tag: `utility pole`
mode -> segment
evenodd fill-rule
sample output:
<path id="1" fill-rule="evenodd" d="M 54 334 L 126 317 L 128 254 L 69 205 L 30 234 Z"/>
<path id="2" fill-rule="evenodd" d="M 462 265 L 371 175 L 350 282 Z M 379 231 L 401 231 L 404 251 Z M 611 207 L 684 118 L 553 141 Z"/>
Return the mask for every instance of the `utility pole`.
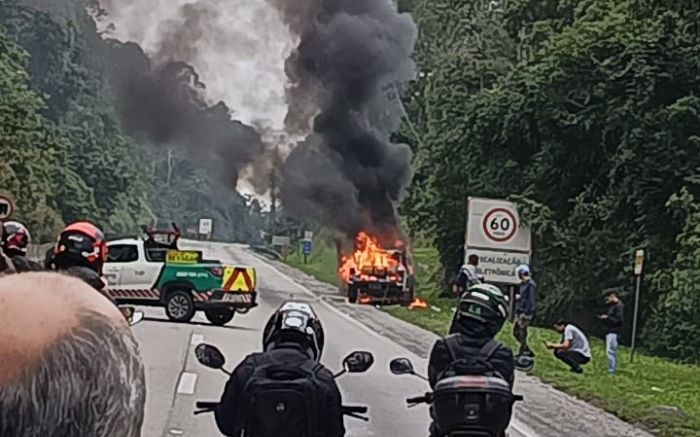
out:
<path id="1" fill-rule="evenodd" d="M 630 353 L 630 362 L 634 362 L 634 356 L 636 344 L 637 329 L 639 305 L 640 296 L 641 280 L 645 258 L 645 252 L 642 248 L 635 251 L 634 274 L 636 278 L 634 311 L 633 316 L 633 323 L 631 344 Z"/>
<path id="2" fill-rule="evenodd" d="M 270 190 L 271 194 L 270 223 L 270 232 L 272 238 L 276 233 L 277 205 L 277 198 L 278 176 L 277 172 L 278 170 L 278 164 L 279 146 L 277 146 L 275 150 L 275 155 L 273 156 L 271 172 L 270 173 Z"/>

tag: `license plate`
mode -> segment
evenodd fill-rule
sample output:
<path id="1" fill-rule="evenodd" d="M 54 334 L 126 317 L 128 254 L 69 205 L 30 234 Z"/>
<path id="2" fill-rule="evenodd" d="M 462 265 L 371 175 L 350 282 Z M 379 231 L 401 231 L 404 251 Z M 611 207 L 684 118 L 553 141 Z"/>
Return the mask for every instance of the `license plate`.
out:
<path id="1" fill-rule="evenodd" d="M 229 293 L 224 294 L 222 301 L 226 302 L 237 303 L 249 303 L 251 298 L 247 295 L 235 294 Z"/>
<path id="2" fill-rule="evenodd" d="M 382 289 L 382 284 L 378 283 L 370 283 L 369 285 L 369 289 L 373 290 L 377 290 Z"/>

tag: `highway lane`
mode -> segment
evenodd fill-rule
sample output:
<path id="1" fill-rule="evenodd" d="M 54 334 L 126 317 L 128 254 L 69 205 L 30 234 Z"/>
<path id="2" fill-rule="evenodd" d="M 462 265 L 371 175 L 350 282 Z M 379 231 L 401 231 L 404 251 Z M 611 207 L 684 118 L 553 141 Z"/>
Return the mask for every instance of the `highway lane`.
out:
<path id="1" fill-rule="evenodd" d="M 416 378 L 407 376 L 397 377 L 389 373 L 388 364 L 391 359 L 401 356 L 410 357 L 419 372 L 425 372 L 426 362 L 409 350 L 388 339 L 338 310 L 335 306 L 325 303 L 267 263 L 247 253 L 239 246 L 211 243 L 189 242 L 190 247 L 204 250 L 206 258 L 219 258 L 222 262 L 252 265 L 258 269 L 260 306 L 245 315 L 238 314 L 226 327 L 213 327 L 199 313 L 191 324 L 175 324 L 168 322 L 161 308 L 145 308 L 147 319 L 134 328 L 147 369 L 148 397 L 143 437 L 180 436 L 220 436 L 211 415 L 193 416 L 195 400 L 218 400 L 227 378 L 223 373 L 205 368 L 197 363 L 193 351 L 193 346 L 203 341 L 217 345 L 226 355 L 228 362 L 226 368 L 231 369 L 246 355 L 261 348 L 262 329 L 269 315 L 286 299 L 293 298 L 311 302 L 322 320 L 327 338 L 323 359 L 324 364 L 332 370 L 339 369 L 343 357 L 357 349 L 371 351 L 375 357 L 375 365 L 366 374 L 341 376 L 338 381 L 346 405 L 369 405 L 370 423 L 346 417 L 347 436 L 356 437 L 382 436 L 391 437 L 426 437 L 429 419 L 426 407 L 406 409 L 405 398 L 423 393 L 427 388 L 426 383 Z M 538 437 L 533 434 L 522 433 L 513 428 L 510 437 Z"/>

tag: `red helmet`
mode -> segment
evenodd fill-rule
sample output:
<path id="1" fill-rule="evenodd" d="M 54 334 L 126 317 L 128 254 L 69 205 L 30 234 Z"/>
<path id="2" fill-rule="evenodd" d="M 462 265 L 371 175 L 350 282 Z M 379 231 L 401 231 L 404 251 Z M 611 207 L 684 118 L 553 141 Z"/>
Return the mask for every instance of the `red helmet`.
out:
<path id="1" fill-rule="evenodd" d="M 103 232 L 95 225 L 89 222 L 83 221 L 68 225 L 60 234 L 54 250 L 55 257 L 54 262 L 58 269 L 64 269 L 76 266 L 81 266 L 89 268 L 102 275 L 102 268 L 107 259 L 108 253 L 108 249 Z"/>
<path id="2" fill-rule="evenodd" d="M 10 221 L 3 224 L 0 241 L 3 251 L 10 256 L 26 256 L 28 246 L 31 242 L 31 236 L 27 228 L 22 223 L 14 221 Z"/>

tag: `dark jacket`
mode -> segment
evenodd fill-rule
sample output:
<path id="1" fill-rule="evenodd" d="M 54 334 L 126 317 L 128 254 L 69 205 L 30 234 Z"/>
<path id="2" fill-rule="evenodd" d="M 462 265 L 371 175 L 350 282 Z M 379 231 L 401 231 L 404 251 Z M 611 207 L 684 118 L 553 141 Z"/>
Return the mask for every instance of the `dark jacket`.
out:
<path id="1" fill-rule="evenodd" d="M 118 305 L 115 299 L 110 296 L 107 292 L 105 283 L 99 274 L 90 268 L 79 266 L 75 266 L 59 271 L 78 278 L 82 280 L 99 292 L 108 299 L 116 306 Z"/>
<path id="2" fill-rule="evenodd" d="M 624 304 L 619 300 L 616 304 L 610 304 L 607 309 L 607 318 L 602 320 L 605 326 L 606 333 L 610 333 L 621 334 L 624 323 Z"/>
<path id="3" fill-rule="evenodd" d="M 257 353 L 247 356 L 236 368 L 227 383 L 219 405 L 215 411 L 216 422 L 219 429 L 224 435 L 237 437 L 241 435 L 241 431 L 245 421 L 244 411 L 240 411 L 239 407 L 243 403 L 241 398 L 245 386 L 255 369 L 255 358 L 265 354 L 265 358 L 275 363 L 297 366 L 301 363 L 310 359 L 306 351 L 294 343 L 286 343 L 278 346 L 274 349 L 261 353 Z M 328 428 L 324 430 L 320 429 L 321 434 L 328 437 L 343 437 L 345 433 L 342 410 L 342 398 L 332 373 L 324 368 L 318 375 L 322 388 L 324 399 L 319 403 L 326 408 L 319 413 Z"/>
<path id="4" fill-rule="evenodd" d="M 41 265 L 37 263 L 30 260 L 24 256 L 10 256 L 11 261 L 14 266 L 17 273 L 36 271 L 40 271 L 44 270 Z"/>
<path id="5" fill-rule="evenodd" d="M 531 279 L 521 284 L 519 290 L 520 297 L 516 304 L 515 313 L 518 314 L 522 314 L 530 316 L 534 315 L 536 307 L 536 301 L 537 297 L 536 288 L 536 283 Z"/>
<path id="6" fill-rule="evenodd" d="M 460 333 L 460 345 L 462 349 L 473 348 L 477 350 L 481 349 L 491 337 L 486 328 L 482 327 L 475 321 L 469 321 L 466 323 L 460 323 L 455 320 L 451 328 L 450 333 Z M 431 352 L 429 361 L 428 374 L 429 381 L 431 388 L 434 388 L 441 375 L 452 361 L 447 347 L 443 338 L 436 341 Z M 499 372 L 512 388 L 514 381 L 514 357 L 511 349 L 504 345 L 500 346 L 491 357 L 490 362 L 495 370 Z"/>

